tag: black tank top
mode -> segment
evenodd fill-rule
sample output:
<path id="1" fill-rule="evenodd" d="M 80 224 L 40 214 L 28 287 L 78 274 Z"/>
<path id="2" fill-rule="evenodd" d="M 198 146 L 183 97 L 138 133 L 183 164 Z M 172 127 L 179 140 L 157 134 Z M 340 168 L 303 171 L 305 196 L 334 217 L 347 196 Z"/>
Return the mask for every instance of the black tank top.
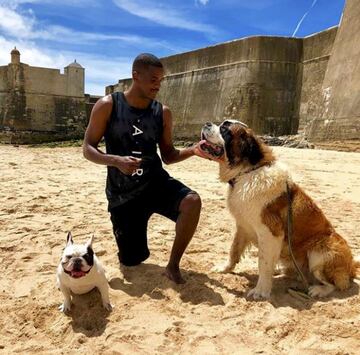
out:
<path id="1" fill-rule="evenodd" d="M 169 175 L 162 167 L 161 160 L 157 153 L 157 144 L 159 143 L 163 129 L 163 111 L 161 103 L 153 100 L 146 109 L 140 109 L 130 106 L 122 92 L 112 93 L 113 105 L 111 116 L 104 135 L 107 154 L 125 156 L 133 156 L 142 159 L 142 163 L 139 169 L 133 175 L 126 175 L 121 172 L 117 168 L 108 166 L 107 171 L 106 194 L 108 201 L 108 208 L 109 210 L 126 202 L 139 195 L 151 181 L 165 178 Z"/>

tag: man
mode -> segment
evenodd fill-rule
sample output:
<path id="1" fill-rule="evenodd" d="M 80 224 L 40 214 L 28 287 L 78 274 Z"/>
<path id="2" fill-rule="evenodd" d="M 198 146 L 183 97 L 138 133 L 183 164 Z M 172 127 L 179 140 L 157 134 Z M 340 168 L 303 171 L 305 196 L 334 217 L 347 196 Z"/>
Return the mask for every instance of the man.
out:
<path id="1" fill-rule="evenodd" d="M 84 137 L 83 153 L 86 158 L 94 163 L 107 165 L 107 177 L 106 192 L 113 230 L 119 251 L 118 256 L 121 265 L 132 266 L 139 264 L 150 256 L 147 244 L 147 223 L 152 213 L 158 213 L 171 219 L 176 222 L 176 233 L 169 261 L 166 267 L 166 276 L 176 283 L 184 283 L 179 267 L 181 258 L 196 229 L 200 214 L 201 202 L 199 195 L 180 182 L 172 178 L 163 168 L 156 150 L 159 145 L 162 161 L 166 164 L 177 163 L 194 155 L 209 157 L 200 150 L 200 143 L 192 147 L 179 150 L 173 146 L 172 135 L 172 116 L 169 108 L 154 100 L 160 88 L 164 75 L 164 69 L 159 59 L 153 55 L 144 53 L 136 57 L 133 63 L 131 87 L 123 93 L 115 93 L 108 95 L 97 101 L 92 111 L 89 123 Z M 103 136 L 105 138 L 106 154 L 98 149 L 98 145 Z"/>

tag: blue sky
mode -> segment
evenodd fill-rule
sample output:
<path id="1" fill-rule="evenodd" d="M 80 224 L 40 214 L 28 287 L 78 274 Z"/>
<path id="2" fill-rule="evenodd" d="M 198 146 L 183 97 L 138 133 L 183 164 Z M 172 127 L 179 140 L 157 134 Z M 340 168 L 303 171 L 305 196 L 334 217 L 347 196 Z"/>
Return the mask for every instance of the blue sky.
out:
<path id="1" fill-rule="evenodd" d="M 134 57 L 141 52 L 150 52 L 160 57 L 167 56 L 239 38 L 256 35 L 267 35 L 303 37 L 339 24 L 345 0 L 161 0 L 24 0 L 0 0 L 0 65 L 5 65 L 9 62 L 11 49 L 15 46 L 21 51 L 21 61 L 33 66 L 41 66 L 61 69 L 76 59 L 85 69 L 85 92 L 92 94 L 103 95 L 105 86 L 116 83 L 120 78 L 131 77 L 131 64 Z"/>

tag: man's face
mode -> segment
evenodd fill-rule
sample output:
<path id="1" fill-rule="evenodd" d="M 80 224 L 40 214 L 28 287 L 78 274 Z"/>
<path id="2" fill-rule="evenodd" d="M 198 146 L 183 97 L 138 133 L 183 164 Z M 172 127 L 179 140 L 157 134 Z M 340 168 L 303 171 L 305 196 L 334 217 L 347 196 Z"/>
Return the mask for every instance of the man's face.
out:
<path id="1" fill-rule="evenodd" d="M 163 68 L 152 66 L 148 66 L 147 68 L 143 68 L 138 71 L 133 71 L 133 79 L 139 89 L 140 93 L 144 98 L 151 99 L 155 98 L 159 90 L 164 76 L 164 72 Z"/>

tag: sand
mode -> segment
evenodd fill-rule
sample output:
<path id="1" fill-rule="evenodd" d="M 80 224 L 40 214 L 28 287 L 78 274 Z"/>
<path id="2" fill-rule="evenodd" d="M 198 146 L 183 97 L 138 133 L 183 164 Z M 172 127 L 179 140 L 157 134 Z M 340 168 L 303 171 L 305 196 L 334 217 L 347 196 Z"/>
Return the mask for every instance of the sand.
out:
<path id="1" fill-rule="evenodd" d="M 227 186 L 219 182 L 217 164 L 200 158 L 192 158 L 184 162 L 166 167 L 169 172 L 197 191 L 202 196 L 203 208 L 198 228 L 181 265 L 186 285 L 175 285 L 164 276 L 164 267 L 167 262 L 174 235 L 174 223 L 160 216 L 152 216 L 148 231 L 151 256 L 146 262 L 132 270 L 128 281 L 124 280 L 119 268 L 104 192 L 106 168 L 84 160 L 79 147 L 57 148 L 41 148 L 0 146 L 0 202 L 0 298 L 0 353 L 49 354 L 87 353 L 92 354 L 254 354 L 258 353 L 275 354 L 358 354 L 360 345 L 360 307 L 359 284 L 354 282 L 349 290 L 322 300 L 302 300 L 294 298 L 287 293 L 288 286 L 300 286 L 299 282 L 281 275 L 275 276 L 272 296 L 269 301 L 254 302 L 246 299 L 247 290 L 255 285 L 257 278 L 257 251 L 253 247 L 232 274 L 217 274 L 210 271 L 213 266 L 226 260 L 232 237 L 234 223 L 226 208 L 225 193 Z M 355 255 L 360 255 L 360 154 L 318 150 L 298 150 L 286 148 L 275 148 L 276 154 L 290 166 L 296 180 L 321 206 L 338 231 L 347 239 Z M 65 315 L 57 310 L 63 296 L 56 287 L 56 269 L 69 229 L 73 234 L 75 241 L 84 242 L 93 232 L 95 236 L 94 249 L 105 268 L 110 284 L 110 298 L 115 307 L 111 313 L 102 309 L 100 295 L 97 290 L 75 298 L 71 314 Z"/>

